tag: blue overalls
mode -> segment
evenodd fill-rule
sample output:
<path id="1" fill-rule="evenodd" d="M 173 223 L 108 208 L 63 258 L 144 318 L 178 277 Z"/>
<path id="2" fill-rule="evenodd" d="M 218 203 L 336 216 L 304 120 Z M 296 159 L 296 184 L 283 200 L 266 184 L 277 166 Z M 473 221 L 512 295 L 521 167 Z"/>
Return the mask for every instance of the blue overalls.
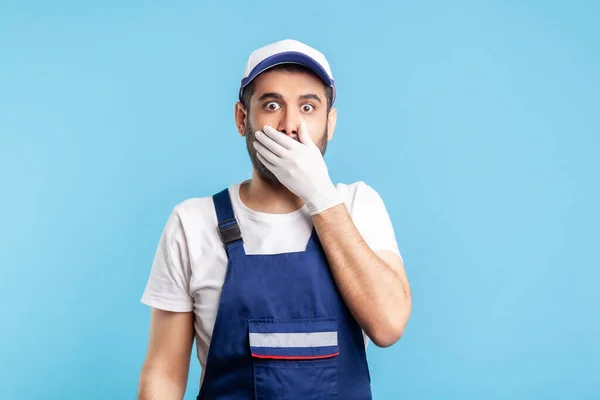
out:
<path id="1" fill-rule="evenodd" d="M 203 383 L 197 399 L 207 400 L 234 399 L 296 399 L 300 400 L 323 399 L 371 399 L 370 379 L 362 330 L 346 306 L 336 286 L 323 250 L 314 228 L 305 251 L 270 255 L 246 255 L 240 230 L 234 215 L 228 188 L 213 196 L 221 238 L 226 248 L 229 261 L 209 350 Z"/>

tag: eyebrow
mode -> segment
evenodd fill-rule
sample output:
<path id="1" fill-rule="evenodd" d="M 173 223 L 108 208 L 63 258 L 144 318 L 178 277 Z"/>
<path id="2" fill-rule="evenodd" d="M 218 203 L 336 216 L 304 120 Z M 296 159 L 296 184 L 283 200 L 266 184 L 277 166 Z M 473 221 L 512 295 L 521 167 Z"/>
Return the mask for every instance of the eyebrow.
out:
<path id="1" fill-rule="evenodd" d="M 299 99 L 304 100 L 308 99 L 312 99 L 318 101 L 319 103 L 323 103 L 322 102 L 319 96 L 315 94 L 306 94 L 299 96 Z"/>
<path id="2" fill-rule="evenodd" d="M 281 94 L 273 92 L 269 92 L 262 94 L 258 99 L 258 101 L 262 101 L 269 98 L 279 99 L 283 99 L 283 97 Z"/>
<path id="3" fill-rule="evenodd" d="M 280 94 L 275 92 L 269 92 L 262 94 L 258 99 L 258 101 L 262 101 L 268 99 L 275 99 L 282 100 L 283 98 L 284 97 Z M 322 104 L 322 102 L 321 98 L 318 95 L 314 94 L 306 94 L 298 96 L 301 101 L 302 100 L 312 99 L 317 101 Z"/>

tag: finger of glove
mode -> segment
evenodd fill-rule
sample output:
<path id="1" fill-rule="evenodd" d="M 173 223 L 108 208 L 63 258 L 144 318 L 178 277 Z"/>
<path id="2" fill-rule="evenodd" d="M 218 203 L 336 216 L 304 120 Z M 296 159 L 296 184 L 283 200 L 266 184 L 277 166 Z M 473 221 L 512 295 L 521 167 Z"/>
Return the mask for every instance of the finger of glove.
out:
<path id="1" fill-rule="evenodd" d="M 297 141 L 286 135 L 269 126 L 263 127 L 263 131 L 267 136 L 287 150 L 291 150 L 292 149 L 299 144 Z"/>
<path id="2" fill-rule="evenodd" d="M 276 170 L 277 166 L 276 166 L 268 161 L 268 160 L 259 153 L 256 154 L 256 155 L 259 161 L 268 169 L 272 172 L 275 173 L 274 171 Z"/>
<path id="3" fill-rule="evenodd" d="M 255 141 L 254 144 L 255 149 L 257 150 L 257 154 L 261 156 L 267 160 L 270 164 L 277 165 L 281 159 L 280 157 L 275 154 L 262 144 L 261 142 Z"/>
<path id="4" fill-rule="evenodd" d="M 255 137 L 258 142 L 269 150 L 274 154 L 280 157 L 285 157 L 288 150 L 276 141 L 274 140 L 268 135 L 260 131 L 255 133 Z"/>
<path id="5" fill-rule="evenodd" d="M 305 122 L 303 121 L 300 126 L 299 128 L 299 132 L 298 136 L 301 142 L 302 143 L 306 145 L 310 146 L 314 145 L 314 143 L 308 132 L 307 127 Z"/>

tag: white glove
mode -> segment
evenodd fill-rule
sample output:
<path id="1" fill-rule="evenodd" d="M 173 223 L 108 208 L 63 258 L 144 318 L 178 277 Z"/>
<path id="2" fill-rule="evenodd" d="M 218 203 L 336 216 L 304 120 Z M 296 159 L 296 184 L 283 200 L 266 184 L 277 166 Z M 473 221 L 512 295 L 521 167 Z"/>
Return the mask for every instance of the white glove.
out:
<path id="1" fill-rule="evenodd" d="M 257 141 L 253 142 L 259 159 L 278 179 L 288 189 L 303 200 L 306 204 L 311 216 L 316 215 L 343 202 L 335 186 L 330 179 L 327 167 L 319 148 L 311 139 L 307 131 L 306 125 L 303 121 L 299 129 L 299 142 L 284 134 L 268 126 L 264 127 L 262 132 L 258 131 L 255 135 Z"/>

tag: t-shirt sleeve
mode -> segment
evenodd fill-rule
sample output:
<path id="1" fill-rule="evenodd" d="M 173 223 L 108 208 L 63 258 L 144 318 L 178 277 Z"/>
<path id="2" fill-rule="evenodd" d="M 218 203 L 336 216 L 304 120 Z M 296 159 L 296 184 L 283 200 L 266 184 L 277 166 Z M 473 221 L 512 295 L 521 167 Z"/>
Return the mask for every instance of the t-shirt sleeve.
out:
<path id="1" fill-rule="evenodd" d="M 397 242 L 393 225 L 385 204 L 379 193 L 370 186 L 363 182 L 358 182 L 354 196 L 351 214 L 356 227 L 367 244 L 374 251 L 391 251 L 401 256 Z"/>
<path id="2" fill-rule="evenodd" d="M 176 207 L 169 217 L 160 237 L 146 286 L 140 301 L 149 306 L 173 312 L 186 312 L 193 311 L 193 299 L 189 292 L 189 285 L 191 274 L 187 243 L 184 230 Z"/>

